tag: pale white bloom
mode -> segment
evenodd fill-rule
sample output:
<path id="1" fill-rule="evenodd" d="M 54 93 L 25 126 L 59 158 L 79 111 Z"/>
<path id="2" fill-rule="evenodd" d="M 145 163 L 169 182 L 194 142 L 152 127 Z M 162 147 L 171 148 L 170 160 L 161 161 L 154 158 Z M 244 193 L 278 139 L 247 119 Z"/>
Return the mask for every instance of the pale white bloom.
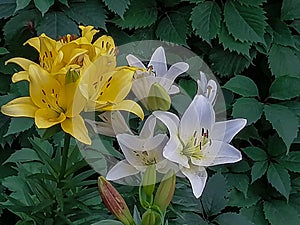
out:
<path id="1" fill-rule="evenodd" d="M 246 119 L 237 119 L 219 122 L 215 122 L 215 113 L 209 98 L 203 95 L 196 95 L 195 97 L 183 115 L 181 121 L 174 113 L 158 111 L 152 113 L 165 124 L 169 130 L 170 138 L 163 151 L 163 156 L 169 160 L 178 164 L 182 173 L 188 178 L 191 184 L 194 194 L 197 198 L 201 196 L 207 179 L 207 175 L 205 167 L 222 164 L 236 162 L 242 159 L 241 152 L 228 143 L 232 140 L 232 139 L 246 124 Z"/>
<path id="2" fill-rule="evenodd" d="M 214 105 L 216 99 L 217 89 L 217 85 L 215 81 L 211 79 L 207 81 L 206 74 L 200 71 L 200 80 L 197 80 L 198 86 L 198 90 L 197 94 L 200 95 L 202 95 L 208 98 L 211 103 L 212 104 Z"/>
<path id="3" fill-rule="evenodd" d="M 125 134 L 118 134 L 116 137 L 122 151 L 125 157 L 125 159 L 117 163 L 108 173 L 106 177 L 109 180 L 117 180 L 129 176 L 137 174 L 140 172 L 144 172 L 149 165 L 156 165 L 156 170 L 161 173 L 167 173 L 170 168 L 175 168 L 176 166 L 171 162 L 165 159 L 162 154 L 162 151 L 168 141 L 168 136 L 165 134 L 155 134 L 156 118 L 151 114 L 146 121 L 139 135 Z"/>

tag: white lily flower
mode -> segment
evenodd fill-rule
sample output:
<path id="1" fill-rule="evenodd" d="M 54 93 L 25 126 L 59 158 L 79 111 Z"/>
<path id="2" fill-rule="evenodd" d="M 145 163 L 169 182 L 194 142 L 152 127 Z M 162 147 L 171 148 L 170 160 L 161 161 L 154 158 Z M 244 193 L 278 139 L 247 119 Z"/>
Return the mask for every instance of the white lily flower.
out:
<path id="1" fill-rule="evenodd" d="M 202 95 L 208 98 L 212 105 L 214 105 L 216 99 L 217 89 L 217 85 L 215 81 L 211 79 L 207 81 L 206 74 L 200 71 L 200 80 L 197 80 L 198 86 L 198 90 L 197 94 L 200 95 Z"/>
<path id="2" fill-rule="evenodd" d="M 155 82 L 162 86 L 169 95 L 179 93 L 179 88 L 173 84 L 176 78 L 181 74 L 187 71 L 189 67 L 188 63 L 183 62 L 179 62 L 174 64 L 168 69 L 167 67 L 167 63 L 164 48 L 159 46 L 154 52 L 147 67 L 136 57 L 133 55 L 129 54 L 126 58 L 129 65 L 141 68 L 146 71 L 137 71 L 134 77 L 135 79 L 132 86 L 132 89 L 137 98 L 141 100 L 145 106 L 143 99 L 145 99 L 149 96 L 149 92 L 151 87 Z"/>
<path id="3" fill-rule="evenodd" d="M 247 121 L 244 119 L 237 119 L 219 122 L 215 122 L 215 113 L 209 98 L 202 95 L 196 95 L 195 97 L 183 115 L 181 121 L 174 113 L 158 111 L 152 113 L 167 126 L 170 134 L 170 138 L 163 151 L 163 156 L 171 161 L 179 164 L 180 170 L 190 181 L 194 194 L 197 198 L 201 196 L 207 179 L 206 167 L 216 165 L 236 162 L 242 159 L 241 152 L 228 143 L 245 126 Z"/>
<path id="4" fill-rule="evenodd" d="M 106 178 L 109 180 L 117 180 L 129 176 L 137 174 L 140 172 L 145 172 L 147 166 L 155 164 L 156 166 L 156 170 L 161 173 L 167 173 L 170 168 L 177 168 L 174 164 L 165 159 L 162 154 L 162 150 L 168 141 L 168 136 L 165 134 L 158 134 L 154 135 L 154 131 L 156 124 L 156 118 L 151 114 L 146 121 L 141 131 L 139 136 L 135 135 L 127 134 L 117 134 L 117 140 L 125 157 L 125 159 L 117 163 L 107 174 Z"/>

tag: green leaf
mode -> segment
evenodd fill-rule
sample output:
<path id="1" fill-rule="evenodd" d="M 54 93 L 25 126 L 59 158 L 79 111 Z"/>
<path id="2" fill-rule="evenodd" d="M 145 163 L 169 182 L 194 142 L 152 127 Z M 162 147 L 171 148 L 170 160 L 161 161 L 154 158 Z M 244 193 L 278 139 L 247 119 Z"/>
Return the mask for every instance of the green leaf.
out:
<path id="1" fill-rule="evenodd" d="M 225 23 L 222 23 L 221 30 L 218 36 L 219 36 L 219 43 L 222 44 L 225 50 L 228 49 L 231 51 L 236 51 L 237 53 L 245 55 L 249 57 L 250 59 L 250 52 L 249 52 L 251 45 L 249 42 L 242 42 L 238 40 L 235 40 L 233 36 L 230 34 L 229 33 Z"/>
<path id="2" fill-rule="evenodd" d="M 250 221 L 244 216 L 239 214 L 228 212 L 217 216 L 214 221 L 215 221 L 221 225 L 230 225 L 234 224 L 245 225 L 253 225 L 255 224 Z"/>
<path id="3" fill-rule="evenodd" d="M 247 147 L 243 149 L 242 149 L 245 154 L 254 161 L 260 161 L 267 160 L 268 158 L 268 156 L 264 150 L 260 148 L 256 147 Z"/>
<path id="4" fill-rule="evenodd" d="M 294 77 L 300 76 L 300 71 L 298 65 L 300 65 L 300 61 L 299 57 L 296 56 L 297 51 L 289 47 L 282 46 L 277 44 L 273 44 L 270 50 L 268 57 L 269 64 L 272 74 L 273 74 L 277 77 L 287 75 L 292 76 L 296 76 Z"/>
<path id="5" fill-rule="evenodd" d="M 104 11 L 103 6 L 99 0 L 88 0 L 85 2 L 74 3 L 70 4 L 70 7 L 64 10 L 65 14 L 77 23 L 80 24 L 88 25 L 92 25 L 99 28 L 104 28 L 102 29 L 106 30 L 105 22 L 106 20 L 105 9 Z"/>
<path id="6" fill-rule="evenodd" d="M 298 126 L 298 118 L 293 111 L 292 111 L 288 108 L 284 106 L 275 104 L 271 104 L 273 105 L 265 105 L 264 108 L 266 119 L 270 121 L 273 127 L 277 132 L 279 135 L 283 140 L 287 148 L 288 151 L 289 149 L 291 144 L 296 137 L 297 136 Z"/>
<path id="7" fill-rule="evenodd" d="M 236 75 L 236 76 L 230 79 L 223 87 L 233 92 L 243 96 L 244 97 L 254 97 L 258 96 L 258 89 L 254 81 L 251 79 L 245 76 L 240 75 Z"/>
<path id="8" fill-rule="evenodd" d="M 277 135 L 279 134 L 276 134 L 268 138 L 267 144 L 267 148 L 268 154 L 276 158 L 284 154 L 286 154 L 287 150 L 286 146 L 282 139 Z"/>
<path id="9" fill-rule="evenodd" d="M 60 12 L 56 12 L 54 11 L 46 14 L 45 15 L 42 21 L 37 27 L 37 31 L 39 35 L 43 33 L 45 33 L 49 36 L 55 39 L 59 38 L 59 36 L 63 36 L 67 34 L 78 34 L 78 28 L 77 24 L 67 17 L 64 13 Z"/>
<path id="10" fill-rule="evenodd" d="M 133 0 L 130 5 L 128 9 L 125 13 L 123 19 L 119 19 L 114 22 L 119 26 L 123 28 L 130 28 L 128 29 L 147 27 L 151 25 L 156 21 L 158 12 L 157 13 L 157 9 L 156 2 L 153 0 L 146 1 L 142 0 Z"/>
<path id="11" fill-rule="evenodd" d="M 5 19 L 9 17 L 10 16 L 12 16 L 15 10 L 16 6 L 16 0 L 1 0 L 0 5 L 0 10 L 1 14 L 0 15 L 0 19 L 3 18 Z"/>
<path id="12" fill-rule="evenodd" d="M 284 20 L 289 20 L 300 19 L 300 2 L 297 0 L 283 0 L 282 4 L 281 13 L 281 19 Z"/>
<path id="13" fill-rule="evenodd" d="M 298 152 L 292 151 L 294 152 L 289 152 L 289 154 L 288 155 L 284 155 L 279 161 L 280 164 L 287 169 L 294 172 L 300 172 L 300 152 Z"/>
<path id="14" fill-rule="evenodd" d="M 244 140 L 250 142 L 250 138 L 258 141 L 262 142 L 260 135 L 259 136 L 257 129 L 252 125 L 248 125 L 250 126 L 247 126 L 243 129 L 239 133 L 236 137 L 236 139 L 239 139 Z"/>
<path id="15" fill-rule="evenodd" d="M 15 12 L 24 8 L 29 4 L 31 0 L 16 0 L 16 7 Z"/>
<path id="16" fill-rule="evenodd" d="M 224 8 L 224 19 L 229 32 L 231 34 L 237 39 L 241 41 L 260 42 L 264 41 L 263 37 L 265 29 L 267 24 L 265 23 L 266 18 L 264 15 L 264 11 L 261 7 L 245 6 L 241 5 L 238 1 L 228 0 L 230 1 L 226 1 Z"/>
<path id="17" fill-rule="evenodd" d="M 296 210 L 291 206 L 286 203 L 287 202 L 276 200 L 271 200 L 273 201 L 268 201 L 264 202 L 264 204 L 263 208 L 265 216 L 269 222 L 273 225 L 282 225 L 284 224 L 289 225 L 293 225 L 300 224 L 300 219 Z"/>
<path id="18" fill-rule="evenodd" d="M 268 225 L 268 221 L 265 218 L 263 210 L 262 204 L 257 204 L 247 208 L 245 207 L 240 210 L 240 214 L 241 214 L 246 217 L 255 224 L 258 225 Z"/>
<path id="19" fill-rule="evenodd" d="M 5 48 L 3 47 L 0 47 L 0 55 L 4 55 L 8 53 L 10 52 Z"/>
<path id="20" fill-rule="evenodd" d="M 186 44 L 187 24 L 184 18 L 180 15 L 176 13 L 169 13 L 171 14 L 167 14 L 162 18 L 158 24 L 156 31 L 156 36 L 163 40 L 170 42 L 172 42 L 185 45 Z"/>
<path id="21" fill-rule="evenodd" d="M 31 128 L 34 123 L 33 119 L 31 118 L 11 118 L 11 120 L 7 133 L 6 132 L 5 136 L 12 134 L 14 134 L 22 132 Z"/>
<path id="22" fill-rule="evenodd" d="M 264 3 L 268 1 L 266 0 L 249 0 L 251 1 L 247 0 L 236 0 L 234 1 L 238 1 L 240 4 L 248 6 L 258 6 L 263 4 Z"/>
<path id="23" fill-rule="evenodd" d="M 91 224 L 94 225 L 121 225 L 124 223 L 118 222 L 120 221 L 110 220 L 104 220 Z"/>
<path id="24" fill-rule="evenodd" d="M 67 6 L 68 7 L 69 7 L 68 2 L 68 0 L 59 0 L 59 2 Z"/>
<path id="25" fill-rule="evenodd" d="M 83 157 L 86 161 L 94 170 L 100 174 L 104 174 L 103 175 L 107 173 L 107 163 L 105 158 L 103 154 L 102 154 L 98 151 L 97 151 L 91 149 L 87 149 L 89 150 L 85 150 L 81 151 L 81 153 Z"/>
<path id="26" fill-rule="evenodd" d="M 300 33 L 300 20 L 295 20 L 290 24 L 290 28 L 291 27 L 297 31 L 299 35 Z"/>
<path id="27" fill-rule="evenodd" d="M 299 117 L 300 117 L 300 101 L 297 99 L 293 101 L 289 101 L 281 103 L 281 105 L 283 105 L 287 107 L 291 110 L 293 110 L 294 113 Z"/>
<path id="28" fill-rule="evenodd" d="M 259 162 L 254 162 L 254 163 L 251 169 L 251 179 L 252 179 L 251 183 L 255 182 L 255 181 L 263 176 L 266 172 L 268 168 L 268 162 L 266 161 L 257 161 Z"/>
<path id="29" fill-rule="evenodd" d="M 289 196 L 291 189 L 291 184 L 290 177 L 288 172 L 285 168 L 278 164 L 274 163 L 270 163 L 267 173 L 267 177 L 270 184 L 280 193 L 287 199 L 289 198 Z"/>
<path id="30" fill-rule="evenodd" d="M 120 16 L 123 17 L 124 14 L 130 3 L 130 0 L 121 0 L 117 1 L 113 0 L 104 0 L 104 2 L 108 7 L 110 10 L 116 13 Z"/>
<path id="31" fill-rule="evenodd" d="M 44 17 L 44 15 L 54 3 L 54 0 L 34 0 L 34 3 L 35 5 L 42 14 Z"/>
<path id="32" fill-rule="evenodd" d="M 219 32 L 221 24 L 221 10 L 219 6 L 216 2 L 210 1 L 205 1 L 207 2 L 200 3 L 196 6 L 193 9 L 191 16 L 192 26 L 195 31 L 195 33 L 201 37 L 204 40 L 208 42 L 212 39 L 216 37 L 216 36 Z"/>
<path id="33" fill-rule="evenodd" d="M 229 201 L 228 206 L 243 207 L 249 207 L 254 205 L 258 203 L 258 202 L 261 198 L 260 196 L 250 189 L 248 190 L 247 195 L 246 197 L 244 193 L 243 193 L 234 188 L 232 188 L 229 194 Z"/>
<path id="34" fill-rule="evenodd" d="M 207 183 L 205 188 L 201 197 L 202 201 L 202 204 L 207 215 L 214 215 L 218 213 L 223 209 L 226 207 L 228 193 L 227 192 L 227 186 L 225 178 L 221 174 L 217 173 L 211 177 Z M 219 188 L 214 188 L 217 187 Z"/>
<path id="35" fill-rule="evenodd" d="M 23 162 L 33 161 L 36 160 L 40 161 L 40 160 L 37 154 L 33 149 L 27 148 L 23 148 L 19 150 L 18 150 L 9 157 L 3 164 L 10 162 L 18 163 Z"/>
<path id="36" fill-rule="evenodd" d="M 281 100 L 287 100 L 297 96 L 300 96 L 300 78 L 287 76 L 282 76 L 277 78 L 276 78 L 274 82 L 272 84 L 270 88 L 270 96 L 273 98 Z"/>
<path id="37" fill-rule="evenodd" d="M 274 39 L 273 38 L 274 43 L 279 44 L 284 46 L 288 46 L 296 48 L 294 40 L 290 30 L 285 22 L 281 21 L 278 19 L 274 19 L 269 22 L 273 30 L 272 34 Z"/>
<path id="38" fill-rule="evenodd" d="M 247 123 L 248 125 L 254 123 L 261 118 L 261 116 L 263 112 L 263 104 L 257 101 L 256 99 L 252 98 L 240 98 L 233 104 L 233 108 L 232 115 L 234 118 L 245 118 L 247 119 Z"/>
<path id="39" fill-rule="evenodd" d="M 249 184 L 249 179 L 248 175 L 244 174 L 234 174 L 230 173 L 226 178 L 228 182 L 229 185 L 231 185 L 241 192 L 247 197 L 247 195 Z"/>
<path id="40" fill-rule="evenodd" d="M 181 215 L 177 217 L 175 221 L 178 222 L 175 224 L 178 224 L 183 225 L 181 224 L 188 225 L 195 225 L 193 224 L 202 225 L 209 225 L 202 217 L 197 214 L 190 212 L 192 213 L 188 213 L 184 212 L 185 213 L 179 214 Z M 170 223 L 170 225 L 174 224 L 172 223 Z M 167 225 L 166 223 L 165 225 Z"/>

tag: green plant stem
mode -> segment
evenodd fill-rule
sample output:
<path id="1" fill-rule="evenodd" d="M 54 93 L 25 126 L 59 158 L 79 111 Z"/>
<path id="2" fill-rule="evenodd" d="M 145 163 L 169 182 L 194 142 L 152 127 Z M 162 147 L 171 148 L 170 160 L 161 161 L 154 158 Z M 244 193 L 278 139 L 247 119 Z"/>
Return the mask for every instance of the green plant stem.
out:
<path id="1" fill-rule="evenodd" d="M 59 184 L 64 177 L 66 169 L 67 164 L 68 154 L 69 150 L 70 142 L 71 135 L 67 133 L 65 133 L 64 142 L 64 146 L 62 150 L 62 158 L 60 171 L 59 178 Z"/>

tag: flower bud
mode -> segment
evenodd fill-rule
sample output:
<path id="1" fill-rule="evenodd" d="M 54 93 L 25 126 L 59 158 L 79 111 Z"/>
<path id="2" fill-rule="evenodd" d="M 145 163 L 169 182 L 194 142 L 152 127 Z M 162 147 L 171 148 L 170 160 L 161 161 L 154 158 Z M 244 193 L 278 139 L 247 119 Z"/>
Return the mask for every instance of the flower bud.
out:
<path id="1" fill-rule="evenodd" d="M 98 182 L 99 192 L 104 204 L 109 210 L 111 212 L 116 216 L 118 220 L 119 220 L 125 225 L 135 225 L 135 223 L 126 203 L 122 196 L 119 193 L 111 184 L 111 183 L 106 180 L 103 176 L 102 176 L 98 178 Z"/>
<path id="2" fill-rule="evenodd" d="M 76 70 L 77 69 L 69 69 L 67 73 L 66 74 L 65 80 L 65 84 L 75 83 L 79 78 L 80 75 L 79 74 Z"/>
<path id="3" fill-rule="evenodd" d="M 176 178 L 175 174 L 173 170 L 170 170 L 164 177 L 157 190 L 156 194 L 154 198 L 154 205 L 158 206 L 160 209 L 161 210 L 164 212 L 170 203 L 173 197 L 175 189 L 176 182 Z"/>
<path id="4" fill-rule="evenodd" d="M 170 109 L 171 105 L 171 99 L 167 91 L 158 83 L 154 83 L 151 87 L 147 98 L 147 109 L 151 111 L 161 110 L 166 111 Z"/>
<path id="5" fill-rule="evenodd" d="M 147 166 L 147 168 L 145 172 L 143 177 L 143 181 L 142 183 L 143 189 L 146 194 L 146 195 L 151 196 L 153 193 L 155 188 L 156 178 L 156 165 L 154 164 Z"/>
<path id="6" fill-rule="evenodd" d="M 161 222 L 159 214 L 150 209 L 148 209 L 142 216 L 142 218 L 141 225 L 160 225 L 161 223 Z"/>

